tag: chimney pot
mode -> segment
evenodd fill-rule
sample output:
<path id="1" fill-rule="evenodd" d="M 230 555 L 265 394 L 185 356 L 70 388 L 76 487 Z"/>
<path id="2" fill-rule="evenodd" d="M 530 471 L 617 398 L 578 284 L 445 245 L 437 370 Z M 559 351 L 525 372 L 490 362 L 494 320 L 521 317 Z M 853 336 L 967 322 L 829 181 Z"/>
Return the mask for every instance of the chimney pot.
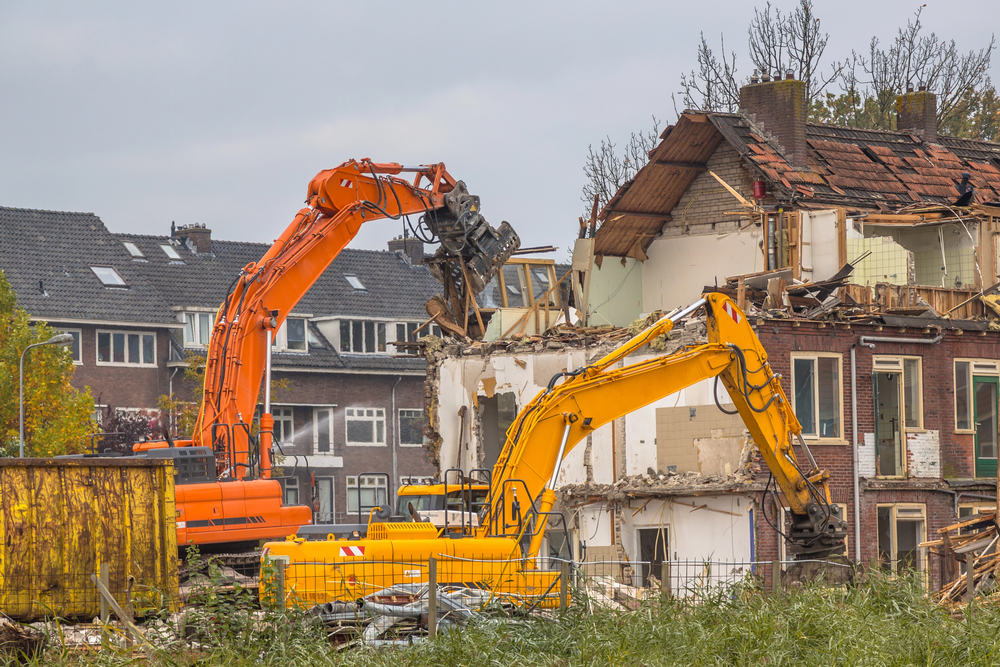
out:
<path id="1" fill-rule="evenodd" d="M 927 90 L 927 89 L 925 84 L 921 82 L 919 85 L 919 86 L 918 90 L 922 92 Z"/>
<path id="2" fill-rule="evenodd" d="M 785 79 L 788 80 L 793 80 L 794 78 L 793 72 L 791 68 L 786 70 Z"/>
<path id="3" fill-rule="evenodd" d="M 780 71 L 778 71 L 774 73 L 773 77 L 772 77 L 774 81 L 778 81 L 782 80 L 782 77 Z"/>
<path id="4" fill-rule="evenodd" d="M 907 85 L 906 91 L 907 93 L 911 93 L 915 90 L 914 89 L 912 82 L 908 82 Z"/>
<path id="5" fill-rule="evenodd" d="M 785 157 L 792 166 L 799 169 L 807 168 L 805 83 L 796 79 L 782 80 L 779 73 L 774 80 L 744 86 L 740 91 L 740 108 L 742 112 L 753 117 L 754 122 L 764 131 L 774 137 L 783 150 Z"/>
<path id="6" fill-rule="evenodd" d="M 751 84 L 755 84 L 759 83 L 759 74 L 758 70 L 755 69 L 752 74 L 750 80 Z"/>
<path id="7" fill-rule="evenodd" d="M 761 82 L 768 82 L 770 81 L 770 77 L 768 73 L 764 71 L 761 75 Z"/>

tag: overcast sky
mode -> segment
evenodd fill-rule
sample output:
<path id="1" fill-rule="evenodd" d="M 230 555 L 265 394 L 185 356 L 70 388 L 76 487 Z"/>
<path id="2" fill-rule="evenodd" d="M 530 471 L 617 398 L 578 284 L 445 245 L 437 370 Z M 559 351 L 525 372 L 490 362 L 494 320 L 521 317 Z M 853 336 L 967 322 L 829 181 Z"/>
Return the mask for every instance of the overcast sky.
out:
<path id="1" fill-rule="evenodd" d="M 672 92 L 677 91 L 680 71 L 692 69 L 700 30 L 715 43 L 723 32 L 747 75 L 746 30 L 754 5 L 744 1 L 652 2 L 288 2 L 22 2 L 0 1 L 0 206 L 94 212 L 114 231 L 167 235 L 170 224 L 205 223 L 216 238 L 271 242 L 301 207 L 308 182 L 318 171 L 361 156 L 410 164 L 442 161 L 481 198 L 485 216 L 495 225 L 505 218 L 520 232 L 523 245 L 570 245 L 576 229 L 587 146 L 608 135 L 616 142 L 651 124 L 651 115 L 673 122 Z M 828 54 L 836 58 L 865 47 L 872 34 L 889 41 L 920 3 L 861 0 L 816 1 L 817 12 L 831 36 Z M 930 0 L 924 12 L 925 26 L 967 50 L 985 46 L 1000 14 L 996 0 L 955 3 Z M 401 229 L 397 221 L 367 224 L 353 246 L 379 249 Z M 792 9 L 791 0 L 777 0 L 776 7 Z"/>

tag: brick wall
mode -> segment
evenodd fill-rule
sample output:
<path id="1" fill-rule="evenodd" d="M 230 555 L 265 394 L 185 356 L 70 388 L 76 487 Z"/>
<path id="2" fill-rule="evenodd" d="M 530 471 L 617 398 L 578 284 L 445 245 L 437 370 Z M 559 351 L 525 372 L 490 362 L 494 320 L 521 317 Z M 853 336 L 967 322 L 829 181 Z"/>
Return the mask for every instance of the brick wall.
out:
<path id="1" fill-rule="evenodd" d="M 170 369 L 166 367 L 169 349 L 169 332 L 162 329 L 158 331 L 152 328 L 138 326 L 134 328 L 109 326 L 79 325 L 51 323 L 54 328 L 81 330 L 82 364 L 76 365 L 71 384 L 79 390 L 90 386 L 95 403 L 120 408 L 137 408 L 156 409 L 160 394 L 167 394 Z M 156 336 L 156 347 L 157 363 L 155 367 L 130 365 L 97 365 L 97 329 L 104 330 L 130 332 L 153 332 Z"/>
<path id="2" fill-rule="evenodd" d="M 856 349 L 858 402 L 858 432 L 863 435 L 873 433 L 875 419 L 872 377 L 872 354 L 918 356 L 922 358 L 923 432 L 914 434 L 913 451 L 908 452 L 910 478 L 894 480 L 861 480 L 861 533 L 862 561 L 868 563 L 878 557 L 877 505 L 881 503 L 918 503 L 926 506 L 926 535 L 956 521 L 954 494 L 938 490 L 944 479 L 974 478 L 974 435 L 954 433 L 955 410 L 953 361 L 956 357 L 1000 359 L 1000 332 L 957 332 L 950 329 L 940 343 L 933 345 L 879 342 L 874 350 L 859 345 Z M 831 493 L 834 501 L 847 504 L 851 554 L 854 558 L 853 457 L 850 443 L 852 439 L 850 349 L 862 335 L 929 339 L 935 335 L 918 328 L 879 327 L 874 325 L 802 323 L 768 319 L 755 327 L 768 355 L 772 369 L 781 376 L 785 392 L 791 394 L 791 352 L 831 352 L 843 355 L 844 443 L 810 445 L 817 463 L 831 473 Z M 778 557 L 778 538 L 759 516 L 756 525 L 758 559 L 768 560 Z M 930 433 L 937 433 L 939 464 L 935 467 L 927 465 L 926 446 Z M 941 564 L 937 556 L 929 556 L 928 566 L 933 587 L 940 584 Z M 860 447 L 860 456 L 874 456 L 873 448 Z M 808 459 L 797 447 L 796 455 L 800 463 Z M 987 493 L 994 480 L 982 480 Z M 913 461 L 923 450 L 924 456 L 918 464 Z"/>
<path id="3" fill-rule="evenodd" d="M 739 202 L 709 173 L 703 172 L 696 177 L 672 211 L 672 220 L 664 229 L 664 236 L 674 236 L 682 234 L 714 234 L 735 231 L 741 224 L 738 216 L 726 216 L 723 212 L 740 210 Z M 716 174 L 748 200 L 752 198 L 752 180 L 745 169 L 741 166 L 739 153 L 727 142 L 722 142 L 708 161 L 707 168 Z"/>
<path id="4" fill-rule="evenodd" d="M 797 80 L 787 79 L 747 85 L 740 89 L 740 109 L 747 114 L 758 127 L 776 139 L 787 159 L 793 166 L 804 169 L 807 165 L 806 121 L 807 113 L 805 94 L 805 83 Z"/>

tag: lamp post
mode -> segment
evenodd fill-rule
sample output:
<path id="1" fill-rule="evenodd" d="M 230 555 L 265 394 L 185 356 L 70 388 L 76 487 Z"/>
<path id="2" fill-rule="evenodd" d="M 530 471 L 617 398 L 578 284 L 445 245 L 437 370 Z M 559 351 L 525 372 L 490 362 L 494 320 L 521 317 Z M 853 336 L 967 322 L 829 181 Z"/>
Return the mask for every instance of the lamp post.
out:
<path id="1" fill-rule="evenodd" d="M 29 345 L 24 349 L 20 357 L 19 374 L 19 424 L 20 428 L 19 451 L 19 457 L 24 458 L 24 403 L 23 390 L 24 360 L 27 353 L 31 348 L 47 345 L 52 345 L 67 346 L 72 344 L 74 340 L 73 334 L 63 333 L 54 336 L 46 341 Z"/>

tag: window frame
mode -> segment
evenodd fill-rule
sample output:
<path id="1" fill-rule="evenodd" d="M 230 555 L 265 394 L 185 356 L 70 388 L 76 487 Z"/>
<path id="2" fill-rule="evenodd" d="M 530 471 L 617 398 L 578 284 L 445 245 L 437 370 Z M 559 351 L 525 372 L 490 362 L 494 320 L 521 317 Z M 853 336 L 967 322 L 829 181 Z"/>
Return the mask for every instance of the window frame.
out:
<path id="1" fill-rule="evenodd" d="M 122 244 L 133 259 L 145 259 L 145 256 L 142 251 L 134 242 L 130 241 L 122 241 Z"/>
<path id="2" fill-rule="evenodd" d="M 796 402 L 796 381 L 795 364 L 796 360 L 810 360 L 814 362 L 814 378 L 818 378 L 818 366 L 820 358 L 832 358 L 837 360 L 838 384 L 838 427 L 839 433 L 833 436 L 820 436 L 819 419 L 819 407 L 820 399 L 818 382 L 814 380 L 813 412 L 818 432 L 814 435 L 801 434 L 803 438 L 817 444 L 846 444 L 845 431 L 843 353 L 827 352 L 797 351 L 790 354 L 790 371 L 791 379 L 790 392 L 793 412 L 798 413 Z"/>
<path id="3" fill-rule="evenodd" d="M 101 366 L 139 367 L 154 368 L 158 365 L 158 346 L 156 333 L 151 331 L 116 330 L 110 329 L 95 329 L 95 345 L 94 356 L 96 365 Z M 135 335 L 139 336 L 140 358 L 144 356 L 142 352 L 143 346 L 143 338 L 151 335 L 153 342 L 152 363 L 141 362 L 133 362 L 128 360 L 129 354 L 128 336 Z M 111 355 L 112 361 L 100 361 L 100 337 L 102 333 L 110 334 Z M 124 344 L 123 355 L 126 360 L 121 362 L 114 360 L 114 334 L 120 334 L 124 336 Z"/>
<path id="4" fill-rule="evenodd" d="M 130 286 L 121 275 L 114 267 L 105 265 L 89 265 L 89 267 L 102 286 L 112 288 L 126 289 Z M 106 270 L 111 271 L 120 282 L 106 282 L 99 272 L 99 270 Z"/>
<path id="5" fill-rule="evenodd" d="M 66 349 L 70 355 L 74 365 L 80 366 L 84 365 L 83 356 L 82 329 L 66 328 L 58 328 L 57 331 L 74 335 L 79 354 L 77 358 L 72 355 L 72 346 L 67 346 Z"/>
<path id="6" fill-rule="evenodd" d="M 300 488 L 298 477 L 291 476 L 282 479 L 282 497 L 283 505 L 301 505 L 300 498 Z M 289 491 L 294 491 L 295 495 L 295 502 L 289 501 Z"/>
<path id="7" fill-rule="evenodd" d="M 159 246 L 169 260 L 174 261 L 183 261 L 183 259 L 177 251 L 171 244 L 167 243 L 160 243 Z"/>
<path id="8" fill-rule="evenodd" d="M 334 417 L 335 409 L 335 405 L 329 406 L 314 406 L 312 410 L 312 420 L 313 440 L 312 445 L 313 453 L 317 455 L 333 455 L 335 445 L 334 438 L 334 426 L 335 422 Z M 328 427 L 327 431 L 329 439 L 329 450 L 319 450 L 319 415 L 324 412 L 328 417 Z"/>
<path id="9" fill-rule="evenodd" d="M 387 446 L 387 433 L 385 415 L 385 408 L 363 406 L 353 406 L 345 409 L 344 415 L 345 429 L 345 442 L 347 446 L 356 447 L 383 447 Z M 350 440 L 350 423 L 353 421 L 369 421 L 372 423 L 373 435 L 374 440 L 370 442 L 358 442 Z M 373 416 L 352 414 L 353 412 L 358 410 L 363 411 L 371 410 L 375 413 Z M 380 442 L 378 439 L 378 423 L 380 420 L 382 424 L 382 438 Z"/>
<path id="10" fill-rule="evenodd" d="M 398 443 L 400 447 L 407 447 L 411 448 L 422 447 L 425 443 L 426 438 L 422 434 L 421 430 L 420 443 L 404 443 L 402 439 L 404 431 L 402 427 L 403 412 L 418 413 L 415 415 L 406 415 L 409 417 L 419 417 L 422 421 L 424 418 L 424 413 L 422 409 L 408 408 L 399 408 L 397 411 L 397 423 Z"/>
<path id="11" fill-rule="evenodd" d="M 357 488 L 359 480 L 375 480 L 374 483 L 367 484 L 362 483 L 362 487 L 375 488 L 375 503 L 379 502 L 379 489 L 384 490 L 384 502 L 391 505 L 391 499 L 389 498 L 388 479 L 383 475 L 351 475 L 345 477 L 345 484 L 347 504 L 347 515 L 359 512 L 359 507 L 351 505 L 351 497 L 358 498 Z M 367 506 L 361 505 L 361 512 L 370 512 L 375 505 Z"/>
<path id="12" fill-rule="evenodd" d="M 287 420 L 291 425 L 289 431 L 293 437 L 295 433 L 294 406 L 290 405 L 272 405 L 272 410 L 271 414 L 275 424 Z M 274 438 L 273 427 L 272 428 L 272 441 L 277 443 L 282 446 L 295 444 L 294 438 L 290 440 L 281 440 Z M 287 415 L 278 413 L 279 409 L 281 411 L 285 410 L 289 411 Z M 282 426 L 283 434 L 285 430 Z"/>
<path id="13" fill-rule="evenodd" d="M 878 537 L 878 510 L 884 508 L 891 508 L 890 516 L 892 545 L 889 575 L 898 576 L 898 561 L 896 557 L 898 550 L 898 524 L 900 520 L 898 513 L 898 509 L 921 509 L 920 520 L 922 524 L 921 533 L 917 535 L 916 546 L 917 565 L 916 571 L 926 578 L 929 574 L 927 552 L 927 548 L 918 546 L 922 543 L 927 541 L 927 507 L 925 503 L 897 502 L 899 503 L 876 503 L 876 537 Z M 876 548 L 878 559 L 878 567 L 882 569 L 882 563 L 879 552 L 878 540 L 876 538 Z M 904 517 L 902 521 L 914 522 L 914 518 Z"/>
<path id="14" fill-rule="evenodd" d="M 975 414 L 974 376 L 1000 377 L 1000 362 L 991 359 L 956 357 L 953 361 L 953 383 L 954 433 L 959 434 L 968 434 L 975 435 Z M 959 415 L 957 402 L 958 398 L 958 376 L 957 372 L 959 363 L 968 364 L 967 391 L 968 411 L 967 413 L 969 428 L 959 428 Z"/>
<path id="15" fill-rule="evenodd" d="M 184 325 L 182 337 L 184 348 L 208 348 L 215 322 L 215 311 L 199 311 L 187 310 L 180 313 L 181 321 Z M 201 331 L 201 323 L 202 317 L 208 317 L 208 340 L 202 340 Z M 192 329 L 194 340 L 188 340 L 188 326 L 189 318 L 193 320 Z"/>
<path id="16" fill-rule="evenodd" d="M 395 348 L 389 342 L 389 333 L 392 322 L 376 320 L 351 318 L 343 318 L 338 320 L 337 333 L 338 331 L 337 350 L 340 354 L 389 355 L 395 353 Z M 356 350 L 354 331 L 357 324 L 361 326 L 361 350 Z M 371 340 L 375 349 L 368 349 L 369 336 L 368 325 L 371 325 Z M 345 341 L 345 330 L 348 336 Z"/>
<path id="17" fill-rule="evenodd" d="M 296 354 L 309 354 L 309 318 L 304 316 L 290 315 L 283 320 L 281 325 L 275 333 L 272 339 L 272 351 L 276 352 Z M 304 329 L 304 345 L 303 349 L 293 349 L 288 347 L 287 334 L 287 324 L 289 320 L 302 320 Z"/>
<path id="18" fill-rule="evenodd" d="M 900 383 L 901 415 L 904 442 L 903 453 L 904 462 L 906 451 L 905 438 L 906 433 L 925 432 L 924 420 L 922 356 L 914 355 L 872 355 L 872 370 L 873 374 L 878 372 L 889 373 L 897 372 L 901 373 Z M 907 376 L 906 361 L 917 361 L 917 380 L 918 400 L 917 404 L 918 414 L 918 426 L 907 425 L 906 410 L 906 382 Z M 898 362 L 898 368 L 889 368 L 884 366 L 894 360 Z M 902 469 L 905 476 L 906 468 L 904 463 Z M 883 364 L 882 368 L 877 367 L 879 362 Z"/>
<path id="19" fill-rule="evenodd" d="M 334 523 L 336 515 L 336 488 L 335 477 L 331 476 L 316 476 L 316 498 L 319 508 L 317 511 L 316 523 Z M 329 501 L 330 503 L 329 512 L 324 513 L 322 509 L 322 496 L 320 490 L 321 482 L 329 481 L 330 485 L 330 492 Z M 324 515 L 326 515 L 326 521 L 324 521 Z"/>

